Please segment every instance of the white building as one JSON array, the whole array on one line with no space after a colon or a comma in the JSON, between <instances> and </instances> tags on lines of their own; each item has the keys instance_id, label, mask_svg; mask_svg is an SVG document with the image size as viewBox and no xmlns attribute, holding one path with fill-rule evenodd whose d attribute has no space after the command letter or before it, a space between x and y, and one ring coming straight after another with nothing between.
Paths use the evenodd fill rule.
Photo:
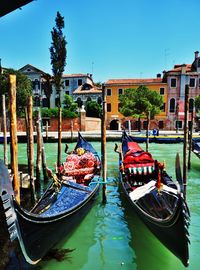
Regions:
<instances>
[{"instance_id":1,"label":"white building","mask_svg":"<svg viewBox=\"0 0 200 270\"><path fill-rule=\"evenodd\" d=\"M48 74L41 70L29 64L28 64L23 67L19 69L19 71L26 75L32 82L32 87L34 103L34 106L40 106L40 104L44 107L48 107L47 102L46 96L45 96L43 87L44 77L48 75Z\"/></svg>"},{"instance_id":2,"label":"white building","mask_svg":"<svg viewBox=\"0 0 200 270\"><path fill-rule=\"evenodd\" d=\"M94 100L100 103L101 95L101 90L95 86L92 78L92 74L63 74L62 79L61 100L61 104L64 99L64 95L67 94L73 97L74 101L80 102L84 105L87 100ZM27 76L32 82L33 87L34 105L37 106L41 105L43 107L48 107L48 103L47 98L44 91L44 86L45 76L50 75L43 71L29 64L28 64L18 70ZM52 93L50 99L50 108L55 108L58 100L58 94L54 86L52 88Z\"/></svg>"}]
</instances>

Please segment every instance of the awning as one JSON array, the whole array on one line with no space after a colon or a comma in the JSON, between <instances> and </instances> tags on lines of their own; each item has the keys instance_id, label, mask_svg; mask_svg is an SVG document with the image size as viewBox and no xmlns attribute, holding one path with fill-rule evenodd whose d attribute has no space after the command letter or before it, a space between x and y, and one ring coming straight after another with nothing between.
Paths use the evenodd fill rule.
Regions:
<instances>
[{"instance_id":1,"label":"awning","mask_svg":"<svg viewBox=\"0 0 200 270\"><path fill-rule=\"evenodd\" d=\"M1 17L21 7L33 1L34 0L0 0L0 17Z\"/></svg>"}]
</instances>

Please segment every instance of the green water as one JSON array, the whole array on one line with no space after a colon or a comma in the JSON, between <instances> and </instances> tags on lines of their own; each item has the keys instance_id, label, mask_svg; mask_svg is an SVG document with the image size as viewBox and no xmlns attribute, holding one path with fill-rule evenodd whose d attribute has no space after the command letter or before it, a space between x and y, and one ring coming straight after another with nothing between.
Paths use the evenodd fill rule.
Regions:
<instances>
[{"instance_id":1,"label":"green water","mask_svg":"<svg viewBox=\"0 0 200 270\"><path fill-rule=\"evenodd\" d=\"M126 202L119 192L118 185L118 155L113 151L115 142L107 142L107 174L108 178L107 193L107 204L103 206L101 202L102 197L100 193L94 206L84 219L67 238L62 240L58 245L59 248L64 248L72 250L64 261L60 262L53 260L42 262L38 264L37 269L54 270L62 270L66 269L71 270L116 270L120 269L129 270L150 270L169 270L173 269L180 270L185 268L178 259L165 248L150 232L136 216L131 216L128 206ZM188 175L187 199L191 214L190 237L191 244L190 247L190 266L186 269L199 270L200 257L199 253L200 247L200 187L199 183L200 167L200 160L192 153L192 165ZM176 153L179 152L182 161L183 144L150 144L149 150L158 161L165 161L167 172L175 179L175 172L174 168ZM56 160L57 144L46 144L45 147L47 158L47 163L50 168L53 168ZM26 163L26 146L23 144L19 144L19 163ZM100 154L101 146L99 142L92 142L93 145ZM0 145L1 152L0 157L2 157L3 146ZM63 160L65 159L64 148L63 144ZM69 148L72 149L74 144L69 144ZM145 148L145 143L140 145Z\"/></svg>"}]
</instances>

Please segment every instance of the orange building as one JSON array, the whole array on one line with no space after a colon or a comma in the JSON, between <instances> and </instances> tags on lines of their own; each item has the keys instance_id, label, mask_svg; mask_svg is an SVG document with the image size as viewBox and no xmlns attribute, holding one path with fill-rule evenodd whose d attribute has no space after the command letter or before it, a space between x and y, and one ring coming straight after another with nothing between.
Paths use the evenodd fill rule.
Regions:
<instances>
[{"instance_id":1,"label":"orange building","mask_svg":"<svg viewBox=\"0 0 200 270\"><path fill-rule=\"evenodd\" d=\"M106 93L107 109L107 128L114 130L120 130L122 125L128 128L128 124L132 130L139 128L138 127L138 123L137 119L133 119L132 117L124 117L119 111L119 105L120 107L119 99L119 95L124 93L124 90L128 88L137 88L142 85L146 86L151 90L158 92L163 98L164 105L160 114L155 116L155 119L151 120L150 127L151 129L155 128L164 129L165 127L165 121L167 117L167 83L164 82L159 73L156 78L142 79L112 79L108 80L105 84ZM146 119L142 119L142 124L141 128L146 130Z\"/></svg>"}]
</instances>

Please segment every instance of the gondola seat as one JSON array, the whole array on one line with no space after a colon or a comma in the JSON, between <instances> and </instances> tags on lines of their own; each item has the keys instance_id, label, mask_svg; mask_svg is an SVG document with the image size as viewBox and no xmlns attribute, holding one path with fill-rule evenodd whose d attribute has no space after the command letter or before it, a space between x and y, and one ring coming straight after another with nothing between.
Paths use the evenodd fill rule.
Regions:
<instances>
[{"instance_id":1,"label":"gondola seat","mask_svg":"<svg viewBox=\"0 0 200 270\"><path fill-rule=\"evenodd\" d=\"M124 168L126 172L132 175L148 175L153 173L155 169L155 163L153 159L151 154L142 150L138 144L134 142L128 142L128 151L125 153L123 161Z\"/></svg>"}]
</instances>

